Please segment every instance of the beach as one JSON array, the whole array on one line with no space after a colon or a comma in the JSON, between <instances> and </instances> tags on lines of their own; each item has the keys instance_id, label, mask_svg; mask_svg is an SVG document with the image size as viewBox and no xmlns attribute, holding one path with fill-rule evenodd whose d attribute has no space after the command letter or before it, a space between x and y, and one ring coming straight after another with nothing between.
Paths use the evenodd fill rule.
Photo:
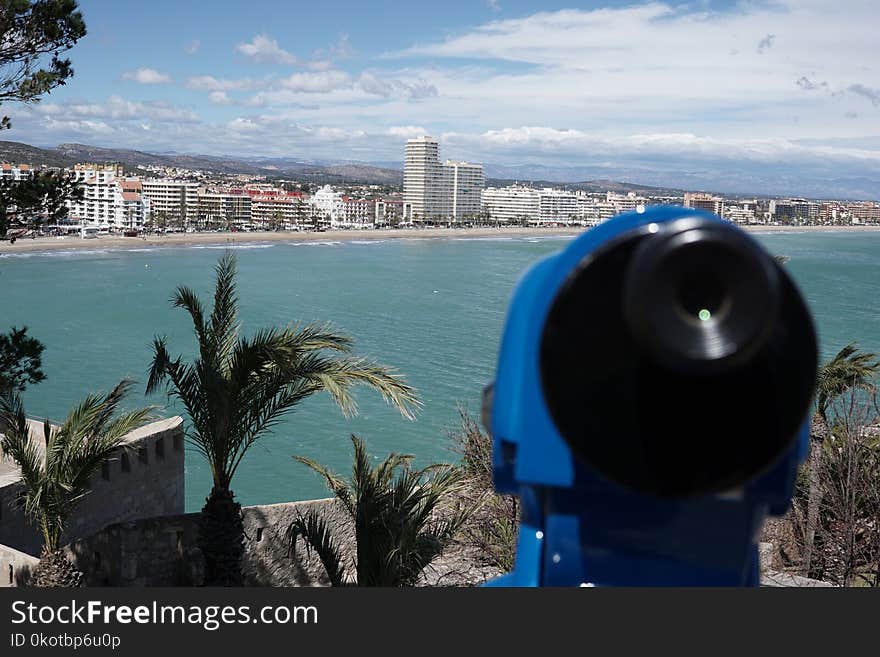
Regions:
<instances>
[{"instance_id":1,"label":"beach","mask_svg":"<svg viewBox=\"0 0 880 657\"><path fill-rule=\"evenodd\" d=\"M8 240L0 242L0 255L7 254L79 249L119 249L153 247L181 247L201 245L244 244L252 243L328 241L338 242L358 240L425 239L439 238L454 239L504 237L575 236L587 229L580 227L550 227L544 228L513 226L470 228L422 228L359 230L305 231L194 233L180 233L134 237L107 235L84 239L76 236L54 237L20 238L12 245ZM880 226L813 226L799 227L762 225L742 227L748 232L765 233L782 233L875 232L880 231Z\"/></svg>"}]
</instances>

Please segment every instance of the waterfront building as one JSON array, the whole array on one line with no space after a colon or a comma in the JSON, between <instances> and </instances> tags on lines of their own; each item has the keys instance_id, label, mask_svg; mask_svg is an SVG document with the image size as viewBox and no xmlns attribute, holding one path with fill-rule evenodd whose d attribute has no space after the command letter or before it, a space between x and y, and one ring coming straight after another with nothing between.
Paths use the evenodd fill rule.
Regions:
<instances>
[{"instance_id":1,"label":"waterfront building","mask_svg":"<svg viewBox=\"0 0 880 657\"><path fill-rule=\"evenodd\" d=\"M142 229L149 215L149 202L143 195L142 184L140 180L118 180L122 200L121 209L117 204L117 223L130 230L138 230Z\"/></svg>"},{"instance_id":2,"label":"waterfront building","mask_svg":"<svg viewBox=\"0 0 880 657\"><path fill-rule=\"evenodd\" d=\"M365 199L356 199L345 196L342 196L341 211L331 223L331 228L373 228L376 218L376 201Z\"/></svg>"},{"instance_id":3,"label":"waterfront building","mask_svg":"<svg viewBox=\"0 0 880 657\"><path fill-rule=\"evenodd\" d=\"M580 223L578 201L577 195L570 191L548 188L540 190L539 207L539 222L544 223Z\"/></svg>"},{"instance_id":4,"label":"waterfront building","mask_svg":"<svg viewBox=\"0 0 880 657\"><path fill-rule=\"evenodd\" d=\"M116 164L95 164L81 163L75 165L68 173L71 179L79 184L83 191L83 199L76 201L66 200L69 221L88 224L109 230L138 229L143 227L149 208L149 201L143 197L141 181L125 179L123 166Z\"/></svg>"},{"instance_id":5,"label":"waterfront building","mask_svg":"<svg viewBox=\"0 0 880 657\"><path fill-rule=\"evenodd\" d=\"M446 161L443 166L443 182L447 195L451 196L450 207L450 215L453 220L460 221L477 218L480 214L482 205L481 194L485 184L485 179L482 166L459 161Z\"/></svg>"},{"instance_id":6,"label":"waterfront building","mask_svg":"<svg viewBox=\"0 0 880 657\"><path fill-rule=\"evenodd\" d=\"M392 198L388 199L382 199L376 202L375 207L375 223L377 226L390 225L398 225L403 218L403 207L404 203L401 198Z\"/></svg>"},{"instance_id":7,"label":"waterfront building","mask_svg":"<svg viewBox=\"0 0 880 657\"><path fill-rule=\"evenodd\" d=\"M585 194L578 194L577 199L577 212L578 216L584 224L589 226L596 225L617 215L618 213L617 207L612 203L606 200L599 200Z\"/></svg>"},{"instance_id":8,"label":"waterfront building","mask_svg":"<svg viewBox=\"0 0 880 657\"><path fill-rule=\"evenodd\" d=\"M404 177L404 218L408 221L462 221L478 216L481 209L481 192L485 184L485 178L482 166L463 162L449 160L441 164L439 157L439 143L436 139L427 136L408 140L405 150Z\"/></svg>"},{"instance_id":9,"label":"waterfront building","mask_svg":"<svg viewBox=\"0 0 880 657\"><path fill-rule=\"evenodd\" d=\"M260 229L277 229L288 230L301 229L311 225L311 214L309 205L302 192L289 192L275 189L271 190L258 190L246 189L251 198L251 222Z\"/></svg>"},{"instance_id":10,"label":"waterfront building","mask_svg":"<svg viewBox=\"0 0 880 657\"><path fill-rule=\"evenodd\" d=\"M621 213L635 210L640 206L645 207L648 203L648 199L633 192L625 194L620 194L612 192L607 192L606 197L606 202L610 204L614 207L615 213Z\"/></svg>"},{"instance_id":11,"label":"waterfront building","mask_svg":"<svg viewBox=\"0 0 880 657\"><path fill-rule=\"evenodd\" d=\"M311 197L310 202L313 209L313 213L319 221L330 225L334 222L340 221L344 213L343 204L343 193L336 191L331 185L325 185L316 191Z\"/></svg>"},{"instance_id":12,"label":"waterfront building","mask_svg":"<svg viewBox=\"0 0 880 657\"><path fill-rule=\"evenodd\" d=\"M872 202L860 202L858 203L852 203L847 206L847 210L853 224L871 224L880 222L880 204Z\"/></svg>"},{"instance_id":13,"label":"waterfront building","mask_svg":"<svg viewBox=\"0 0 880 657\"><path fill-rule=\"evenodd\" d=\"M537 222L540 217L540 192L531 188L518 185L513 185L508 187L498 188L486 188L481 193L483 210L491 221L510 223L516 223Z\"/></svg>"},{"instance_id":14,"label":"waterfront building","mask_svg":"<svg viewBox=\"0 0 880 657\"><path fill-rule=\"evenodd\" d=\"M252 197L241 190L235 190L231 192L223 192L207 190L199 190L198 197L199 208L198 217L199 225L205 227L224 227L241 226L251 223L252 217Z\"/></svg>"},{"instance_id":15,"label":"waterfront building","mask_svg":"<svg viewBox=\"0 0 880 657\"><path fill-rule=\"evenodd\" d=\"M734 223L741 224L753 224L758 223L756 218L755 209L747 204L729 204L725 203L723 213L724 218Z\"/></svg>"},{"instance_id":16,"label":"waterfront building","mask_svg":"<svg viewBox=\"0 0 880 657\"><path fill-rule=\"evenodd\" d=\"M150 203L150 215L152 220L166 222L170 225L184 228L197 225L199 218L198 182L194 182L164 179L146 179L142 181L143 195Z\"/></svg>"},{"instance_id":17,"label":"waterfront building","mask_svg":"<svg viewBox=\"0 0 880 657\"><path fill-rule=\"evenodd\" d=\"M710 212L720 216L723 214L724 203L722 198L704 193L691 193L689 192L684 194L684 207L698 209Z\"/></svg>"},{"instance_id":18,"label":"waterfront building","mask_svg":"<svg viewBox=\"0 0 880 657\"><path fill-rule=\"evenodd\" d=\"M775 199L770 201L769 206L770 213L776 221L784 223L798 223L813 222L819 219L821 205L818 203L799 198L790 198L788 199Z\"/></svg>"}]
</instances>

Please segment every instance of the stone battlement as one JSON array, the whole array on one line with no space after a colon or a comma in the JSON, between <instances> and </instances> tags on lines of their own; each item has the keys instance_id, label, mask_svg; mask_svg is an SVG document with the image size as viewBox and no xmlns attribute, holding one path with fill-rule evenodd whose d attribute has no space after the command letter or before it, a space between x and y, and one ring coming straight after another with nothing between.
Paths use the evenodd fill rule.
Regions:
<instances>
[{"instance_id":1,"label":"stone battlement","mask_svg":"<svg viewBox=\"0 0 880 657\"><path fill-rule=\"evenodd\" d=\"M184 510L184 438L182 417L175 417L154 422L132 432L126 439L125 444L92 480L90 493L77 508L61 541L67 543L93 535L109 525L152 517L183 514ZM0 569L7 567L4 548L9 548L15 552L38 556L43 542L40 535L26 520L16 501L20 493L20 472L16 464L8 460L0 460ZM0 586L8 586L6 572L1 572ZM31 430L42 430L38 422Z\"/></svg>"}]
</instances>

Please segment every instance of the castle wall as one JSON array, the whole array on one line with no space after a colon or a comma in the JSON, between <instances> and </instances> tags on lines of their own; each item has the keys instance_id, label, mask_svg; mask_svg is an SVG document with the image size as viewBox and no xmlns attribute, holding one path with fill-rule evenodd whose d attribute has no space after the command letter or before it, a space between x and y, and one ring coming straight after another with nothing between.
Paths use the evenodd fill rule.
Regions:
<instances>
[{"instance_id":1,"label":"castle wall","mask_svg":"<svg viewBox=\"0 0 880 657\"><path fill-rule=\"evenodd\" d=\"M62 543L89 536L112 524L150 517L181 514L184 510L184 450L183 419L177 417L152 423L130 434L126 441L128 448L122 451L92 478L91 491L78 506L70 520ZM38 532L29 524L16 503L21 485L16 474L0 478L0 545L38 557L43 541ZM4 562L0 559L0 569Z\"/></svg>"},{"instance_id":2,"label":"castle wall","mask_svg":"<svg viewBox=\"0 0 880 657\"><path fill-rule=\"evenodd\" d=\"M31 555L27 554L6 546L0 545L0 588L2 588L26 585L29 579L31 572L35 569L39 559Z\"/></svg>"},{"instance_id":3,"label":"castle wall","mask_svg":"<svg viewBox=\"0 0 880 657\"><path fill-rule=\"evenodd\" d=\"M153 518L111 526L91 537L73 542L67 549L71 559L86 575L88 586L198 586L204 584L204 561L197 545L198 513L169 517ZM301 540L294 556L289 551L285 533L295 518L316 508L323 514L344 549L351 542L352 530L347 517L335 501L330 499L247 507L242 509L245 538L243 569L246 586L306 586L327 584L326 575L317 557L307 552Z\"/></svg>"}]
</instances>

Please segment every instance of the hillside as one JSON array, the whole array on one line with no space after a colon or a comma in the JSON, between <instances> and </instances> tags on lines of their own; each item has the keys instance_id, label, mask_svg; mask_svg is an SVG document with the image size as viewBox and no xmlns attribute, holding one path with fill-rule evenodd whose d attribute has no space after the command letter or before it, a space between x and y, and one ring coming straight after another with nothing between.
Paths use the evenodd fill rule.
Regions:
<instances>
[{"instance_id":1,"label":"hillside","mask_svg":"<svg viewBox=\"0 0 880 657\"><path fill-rule=\"evenodd\" d=\"M355 163L333 164L317 164L285 159L244 159L229 157L173 153L153 153L137 150L108 148L74 143L66 143L50 149L37 148L23 143L3 141L0 145L0 160L12 162L55 167L70 166L78 162L120 163L129 168L140 166L159 166L201 170L224 174L239 174L262 175L273 178L294 178L320 184L360 183L392 185L402 185L402 171Z\"/></svg>"},{"instance_id":2,"label":"hillside","mask_svg":"<svg viewBox=\"0 0 880 657\"><path fill-rule=\"evenodd\" d=\"M18 142L0 141L0 161L16 163L27 163L35 166L60 167L70 166L76 163L76 159L71 159L54 149L43 149Z\"/></svg>"}]
</instances>

